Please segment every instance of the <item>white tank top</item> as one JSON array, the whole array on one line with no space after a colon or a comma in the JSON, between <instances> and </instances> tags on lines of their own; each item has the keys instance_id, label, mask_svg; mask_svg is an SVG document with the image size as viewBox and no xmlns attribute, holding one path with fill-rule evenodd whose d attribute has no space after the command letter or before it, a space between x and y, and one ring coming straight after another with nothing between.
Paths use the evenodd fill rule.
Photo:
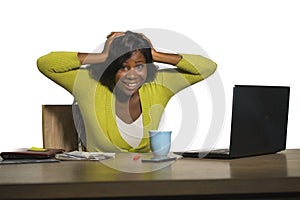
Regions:
<instances>
[{"instance_id":1,"label":"white tank top","mask_svg":"<svg viewBox=\"0 0 300 200\"><path fill-rule=\"evenodd\" d=\"M143 137L143 125L142 114L141 114L138 119L133 122L129 124L128 124L123 121L117 116L116 117L116 122L120 133L122 137L130 146L134 148L138 147Z\"/></svg>"}]
</instances>

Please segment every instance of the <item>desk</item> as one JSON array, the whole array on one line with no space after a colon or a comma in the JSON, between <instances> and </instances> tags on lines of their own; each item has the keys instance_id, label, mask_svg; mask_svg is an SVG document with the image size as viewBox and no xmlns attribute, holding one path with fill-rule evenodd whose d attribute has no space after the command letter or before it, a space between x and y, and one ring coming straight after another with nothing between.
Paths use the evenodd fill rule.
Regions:
<instances>
[{"instance_id":1,"label":"desk","mask_svg":"<svg viewBox=\"0 0 300 200\"><path fill-rule=\"evenodd\" d=\"M300 149L298 150L287 150L276 154L229 160L197 159L189 158L184 158L176 161L172 164L160 170L146 173L131 173L121 172L111 168L97 161L65 161L56 163L6 165L0 165L0 199L52 199L77 198L81 199L86 198L116 198L133 199L141 197L144 199L157 197L158 199L168 196L172 199L179 199L184 196L182 199L198 199L201 197L216 199L238 199L244 197L251 197L251 199L275 199L279 198L288 199L300 199Z\"/></svg>"}]
</instances>

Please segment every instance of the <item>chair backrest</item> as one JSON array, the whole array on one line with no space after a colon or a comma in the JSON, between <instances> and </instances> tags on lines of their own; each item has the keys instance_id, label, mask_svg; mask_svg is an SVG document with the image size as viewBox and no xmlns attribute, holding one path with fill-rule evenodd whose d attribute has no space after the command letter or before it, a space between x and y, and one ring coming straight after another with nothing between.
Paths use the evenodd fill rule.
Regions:
<instances>
[{"instance_id":1,"label":"chair backrest","mask_svg":"<svg viewBox=\"0 0 300 200\"><path fill-rule=\"evenodd\" d=\"M74 123L72 111L72 105L42 105L42 122L43 140L43 144L44 148L61 148L67 151L71 151L78 150L78 143L79 145L78 135Z\"/></svg>"}]
</instances>

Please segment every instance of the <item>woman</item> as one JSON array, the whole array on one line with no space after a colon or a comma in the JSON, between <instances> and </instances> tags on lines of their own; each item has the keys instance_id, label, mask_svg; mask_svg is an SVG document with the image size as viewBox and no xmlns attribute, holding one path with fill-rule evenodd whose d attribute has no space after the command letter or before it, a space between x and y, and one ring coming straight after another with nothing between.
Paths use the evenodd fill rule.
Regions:
<instances>
[{"instance_id":1,"label":"woman","mask_svg":"<svg viewBox=\"0 0 300 200\"><path fill-rule=\"evenodd\" d=\"M175 54L160 52L156 51L152 46L150 40L142 34L135 33L129 31L125 32L113 32L108 36L102 52L98 53L63 52L52 52L38 59L37 64L40 71L46 76L69 91L74 97L78 104L81 111L86 133L86 149L89 151L112 151L149 152L150 148L148 135L148 131L157 129L164 109L171 97L179 91L210 76L216 69L216 64L211 60L199 55L179 54ZM171 64L175 67L159 70L152 62ZM80 67L87 64L86 68Z\"/></svg>"}]
</instances>

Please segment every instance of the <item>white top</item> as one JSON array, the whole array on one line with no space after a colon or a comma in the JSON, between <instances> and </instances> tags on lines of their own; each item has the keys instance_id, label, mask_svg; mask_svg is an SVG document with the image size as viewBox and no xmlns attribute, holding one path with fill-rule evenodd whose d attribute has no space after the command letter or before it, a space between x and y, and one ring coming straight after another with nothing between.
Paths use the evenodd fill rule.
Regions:
<instances>
[{"instance_id":1,"label":"white top","mask_svg":"<svg viewBox=\"0 0 300 200\"><path fill-rule=\"evenodd\" d=\"M116 117L116 122L119 129L119 131L122 137L130 146L134 148L138 147L143 137L143 121L142 114L141 114L138 119L133 122L129 124L128 124L123 121L117 116Z\"/></svg>"}]
</instances>

